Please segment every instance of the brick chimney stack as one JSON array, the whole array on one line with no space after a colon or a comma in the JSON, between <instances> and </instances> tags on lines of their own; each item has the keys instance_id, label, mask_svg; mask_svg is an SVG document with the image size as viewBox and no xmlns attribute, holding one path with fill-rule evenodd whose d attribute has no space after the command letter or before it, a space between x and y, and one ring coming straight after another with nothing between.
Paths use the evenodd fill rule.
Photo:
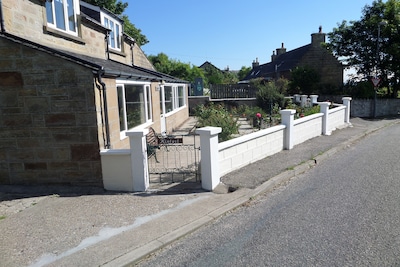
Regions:
<instances>
[{"instance_id":1,"label":"brick chimney stack","mask_svg":"<svg viewBox=\"0 0 400 267\"><path fill-rule=\"evenodd\" d=\"M276 56L275 52L274 50L271 56L271 62L273 62L275 60Z\"/></svg>"},{"instance_id":2,"label":"brick chimney stack","mask_svg":"<svg viewBox=\"0 0 400 267\"><path fill-rule=\"evenodd\" d=\"M276 56L278 56L282 54L286 53L286 48L284 48L284 43L282 43L281 48L276 49Z\"/></svg>"},{"instance_id":3,"label":"brick chimney stack","mask_svg":"<svg viewBox=\"0 0 400 267\"><path fill-rule=\"evenodd\" d=\"M322 44L320 43L325 43L325 40L326 34L322 32L322 26L319 26L319 31L320 32L311 34L311 42L312 46L319 46Z\"/></svg>"},{"instance_id":4,"label":"brick chimney stack","mask_svg":"<svg viewBox=\"0 0 400 267\"><path fill-rule=\"evenodd\" d=\"M252 66L253 70L254 68L259 66L258 58L257 57L255 61L253 60Z\"/></svg>"}]
</instances>

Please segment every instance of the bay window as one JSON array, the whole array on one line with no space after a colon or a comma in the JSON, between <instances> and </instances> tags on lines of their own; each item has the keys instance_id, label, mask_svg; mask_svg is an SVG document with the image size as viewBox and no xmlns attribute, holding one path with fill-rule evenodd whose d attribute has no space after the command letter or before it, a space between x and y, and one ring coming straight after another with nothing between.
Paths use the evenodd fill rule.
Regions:
<instances>
[{"instance_id":1,"label":"bay window","mask_svg":"<svg viewBox=\"0 0 400 267\"><path fill-rule=\"evenodd\" d=\"M128 84L121 84L117 85L118 101L119 115L120 127L120 131L126 131L139 125L144 124L152 120L151 102L151 94L150 85L148 84L126 83Z\"/></svg>"},{"instance_id":2,"label":"bay window","mask_svg":"<svg viewBox=\"0 0 400 267\"><path fill-rule=\"evenodd\" d=\"M165 113L167 113L175 110L186 105L186 101L185 86L183 85L165 85L164 88L164 99L163 96L162 91L160 91L160 110L162 110L162 105L164 100L165 108Z\"/></svg>"}]
</instances>

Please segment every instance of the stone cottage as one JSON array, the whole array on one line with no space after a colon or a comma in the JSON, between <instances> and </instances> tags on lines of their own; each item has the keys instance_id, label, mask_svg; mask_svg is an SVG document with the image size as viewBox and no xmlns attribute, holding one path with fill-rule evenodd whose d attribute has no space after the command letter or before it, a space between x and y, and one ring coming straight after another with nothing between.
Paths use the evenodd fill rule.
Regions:
<instances>
[{"instance_id":1,"label":"stone cottage","mask_svg":"<svg viewBox=\"0 0 400 267\"><path fill-rule=\"evenodd\" d=\"M125 134L128 130L136 127L143 128L153 127L158 133L169 132L183 123L188 117L187 92L188 84L184 81L156 71L134 39L124 33L123 21L117 16L102 8L77 0L60 1L32 0L0 0L0 184L6 185L21 184L57 184L103 186L100 150L110 148L129 148L129 141Z\"/></svg>"},{"instance_id":2,"label":"stone cottage","mask_svg":"<svg viewBox=\"0 0 400 267\"><path fill-rule=\"evenodd\" d=\"M321 44L325 43L326 34L322 32L322 27L320 27L318 33L311 34L311 43L307 45L300 47L290 51L286 51L283 42L280 48L276 49L271 56L271 62L260 65L257 59L252 63L252 69L244 79L242 82L244 82L259 78L266 80L270 80L282 77L289 79L291 78L291 71L298 67L311 67L319 73L321 79L320 82L321 85L327 85L337 87L341 87L343 84L343 67L339 60L335 57L323 46Z\"/></svg>"}]
</instances>

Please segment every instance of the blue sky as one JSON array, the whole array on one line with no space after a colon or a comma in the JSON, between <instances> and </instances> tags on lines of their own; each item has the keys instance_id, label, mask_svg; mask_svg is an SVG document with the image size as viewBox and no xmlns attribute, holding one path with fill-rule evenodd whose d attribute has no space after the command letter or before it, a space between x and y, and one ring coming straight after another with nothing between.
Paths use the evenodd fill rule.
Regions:
<instances>
[{"instance_id":1,"label":"blue sky","mask_svg":"<svg viewBox=\"0 0 400 267\"><path fill-rule=\"evenodd\" d=\"M322 31L328 33L342 21L360 20L364 6L372 4L373 0L337 0L331 1L297 0L276 1L260 0L247 1L241 0L205 0L201 1L189 0L134 0L128 1L129 5L125 13L136 27L140 29L150 42L142 47L146 55L156 55L161 52L165 53L172 59L198 66L207 60L222 70L228 66L232 70L237 70L244 66L250 67L252 62L257 58L261 64L270 62L272 51L280 47L282 42L288 51L307 44L311 43L311 33L318 32L318 28L322 25Z\"/></svg>"}]
</instances>

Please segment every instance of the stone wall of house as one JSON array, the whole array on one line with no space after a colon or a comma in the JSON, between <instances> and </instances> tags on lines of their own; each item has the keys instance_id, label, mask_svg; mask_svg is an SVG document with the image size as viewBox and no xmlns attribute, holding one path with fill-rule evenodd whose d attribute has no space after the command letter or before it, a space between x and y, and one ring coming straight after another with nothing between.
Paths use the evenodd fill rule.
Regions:
<instances>
[{"instance_id":1,"label":"stone wall of house","mask_svg":"<svg viewBox=\"0 0 400 267\"><path fill-rule=\"evenodd\" d=\"M78 36L69 35L47 27L45 5L43 0L2 0L4 21L4 25L7 32L37 43L53 48L69 51L82 54L93 57L106 59L107 44L105 40L105 33L83 19L79 20L78 26L79 32ZM154 68L138 45L134 45L131 50L130 43L122 42L122 51L117 51L109 53L109 57L119 62L129 65L134 65L154 70Z\"/></svg>"},{"instance_id":2,"label":"stone wall of house","mask_svg":"<svg viewBox=\"0 0 400 267\"><path fill-rule=\"evenodd\" d=\"M29 40L52 48L65 50L83 54L94 57L105 58L106 45L105 38L105 34L95 29L88 24L81 21L78 26L79 31L79 35L75 37L50 28L46 28L47 23L46 18L45 1L37 0L2 0L3 6L3 14L5 21L5 28L7 32Z\"/></svg>"},{"instance_id":3,"label":"stone wall of house","mask_svg":"<svg viewBox=\"0 0 400 267\"><path fill-rule=\"evenodd\" d=\"M321 78L320 85L332 85L338 87L343 87L343 69L339 61L331 54L325 49L319 45L320 46L312 46L301 61L300 65L312 67L313 68L320 73Z\"/></svg>"},{"instance_id":4,"label":"stone wall of house","mask_svg":"<svg viewBox=\"0 0 400 267\"><path fill-rule=\"evenodd\" d=\"M98 139L100 135L97 120L98 111L95 105L95 93L93 75L92 71L77 64L19 44L0 37L0 104L0 184L58 184L102 186L102 178Z\"/></svg>"}]
</instances>

